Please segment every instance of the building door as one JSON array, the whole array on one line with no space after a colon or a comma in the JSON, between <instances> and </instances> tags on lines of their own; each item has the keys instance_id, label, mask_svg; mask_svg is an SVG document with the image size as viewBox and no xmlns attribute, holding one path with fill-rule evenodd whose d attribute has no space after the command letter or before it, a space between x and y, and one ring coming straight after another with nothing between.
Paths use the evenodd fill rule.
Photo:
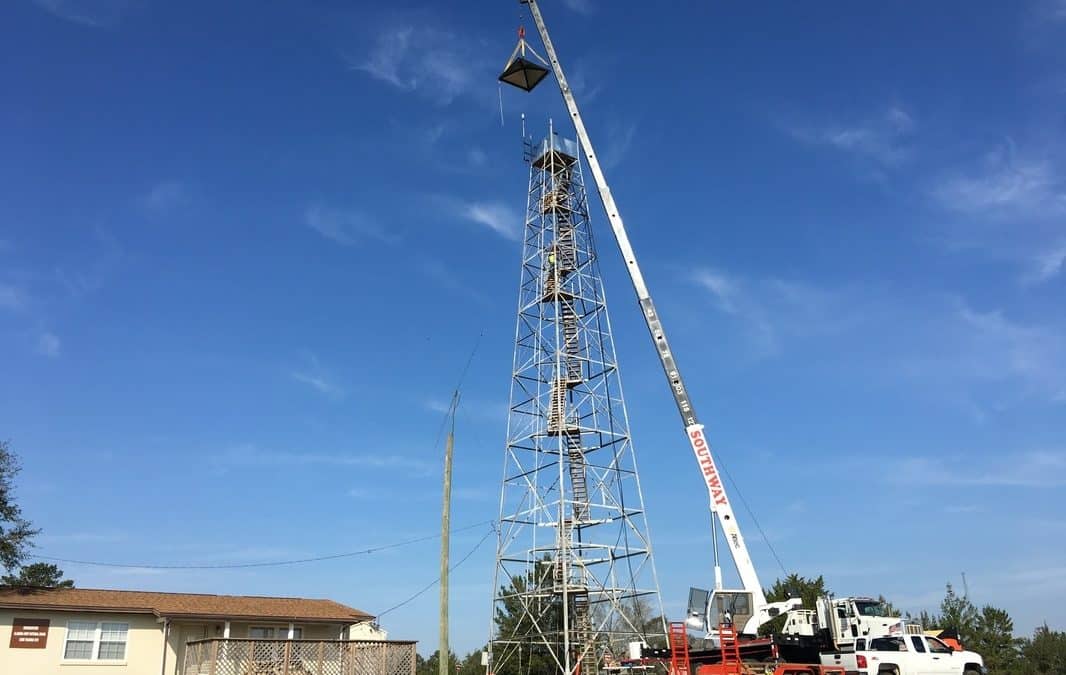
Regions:
<instances>
[{"instance_id":1,"label":"building door","mask_svg":"<svg viewBox=\"0 0 1066 675\"><path fill-rule=\"evenodd\" d=\"M184 624L173 628L179 631L179 642L177 646L177 657L174 672L180 674L184 674L184 660L186 648L186 644L191 641L203 639L207 637L207 626L203 624Z\"/></svg>"}]
</instances>

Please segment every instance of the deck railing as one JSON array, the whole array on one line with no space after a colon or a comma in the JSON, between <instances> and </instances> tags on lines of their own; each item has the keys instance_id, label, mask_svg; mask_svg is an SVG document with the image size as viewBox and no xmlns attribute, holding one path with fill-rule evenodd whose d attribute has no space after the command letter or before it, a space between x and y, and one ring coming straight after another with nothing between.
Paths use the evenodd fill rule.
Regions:
<instances>
[{"instance_id":1,"label":"deck railing","mask_svg":"<svg viewBox=\"0 0 1066 675\"><path fill-rule=\"evenodd\" d=\"M416 666L416 643L411 641L315 640L275 640L215 638L189 642L186 646L182 674L187 675L414 675Z\"/></svg>"}]
</instances>

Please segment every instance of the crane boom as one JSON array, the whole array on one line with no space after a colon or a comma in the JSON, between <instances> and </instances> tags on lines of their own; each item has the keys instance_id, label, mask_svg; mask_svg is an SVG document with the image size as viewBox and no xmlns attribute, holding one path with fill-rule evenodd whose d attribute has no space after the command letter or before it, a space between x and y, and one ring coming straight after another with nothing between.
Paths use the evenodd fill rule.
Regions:
<instances>
[{"instance_id":1,"label":"crane boom","mask_svg":"<svg viewBox=\"0 0 1066 675\"><path fill-rule=\"evenodd\" d=\"M618 247L622 255L646 323L654 343L684 425L687 438L698 463L708 491L710 508L723 531L744 589L752 594L752 603L757 609L766 606L766 599L742 534L736 522L733 510L701 423L698 419L632 248L621 216L594 150L581 116L573 93L568 84L536 0L520 0L528 5L542 41L587 162L593 175L606 215ZM717 537L714 536L715 589L722 589L722 577L718 558Z\"/></svg>"}]
</instances>

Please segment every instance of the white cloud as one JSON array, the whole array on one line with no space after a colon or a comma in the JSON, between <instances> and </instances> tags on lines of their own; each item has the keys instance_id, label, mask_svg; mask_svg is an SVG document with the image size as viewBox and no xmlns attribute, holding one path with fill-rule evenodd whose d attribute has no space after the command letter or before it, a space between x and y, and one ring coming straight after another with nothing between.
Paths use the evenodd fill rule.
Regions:
<instances>
[{"instance_id":1,"label":"white cloud","mask_svg":"<svg viewBox=\"0 0 1066 675\"><path fill-rule=\"evenodd\" d=\"M398 239L395 235L388 232L376 221L360 211L331 208L320 205L311 205L305 212L305 224L325 238L345 246L352 246L368 239L394 244Z\"/></svg>"},{"instance_id":2,"label":"white cloud","mask_svg":"<svg viewBox=\"0 0 1066 675\"><path fill-rule=\"evenodd\" d=\"M423 460L403 455L384 453L347 453L335 454L316 452L295 452L263 450L253 445L241 445L229 449L213 457L211 461L219 467L237 466L279 467L294 466L345 466L378 469L388 469L392 468L410 470L423 474L432 472L436 466Z\"/></svg>"},{"instance_id":3,"label":"white cloud","mask_svg":"<svg viewBox=\"0 0 1066 675\"><path fill-rule=\"evenodd\" d=\"M123 567L121 568L112 568L106 570L108 574L127 576L162 576L177 570L148 567Z\"/></svg>"},{"instance_id":4,"label":"white cloud","mask_svg":"<svg viewBox=\"0 0 1066 675\"><path fill-rule=\"evenodd\" d=\"M14 310L22 308L26 302L26 296L23 290L10 284L0 283L0 309Z\"/></svg>"},{"instance_id":5,"label":"white cloud","mask_svg":"<svg viewBox=\"0 0 1066 675\"><path fill-rule=\"evenodd\" d=\"M603 145L604 149L600 154L600 158L604 167L609 169L617 166L621 163L632 146L636 133L637 127L635 123L625 123L613 122L606 126L606 137Z\"/></svg>"},{"instance_id":6,"label":"white cloud","mask_svg":"<svg viewBox=\"0 0 1066 675\"><path fill-rule=\"evenodd\" d=\"M763 357L779 353L783 349L782 338L797 337L838 332L852 315L837 313L845 299L842 292L830 292L802 282L772 278L760 279L744 279L719 270L703 268L692 273L691 281L709 293L714 304L719 310L741 322L752 344Z\"/></svg>"},{"instance_id":7,"label":"white cloud","mask_svg":"<svg viewBox=\"0 0 1066 675\"><path fill-rule=\"evenodd\" d=\"M1066 217L1066 180L1055 157L1046 150L1036 152L1020 148L1009 138L1003 145L988 152L972 166L954 169L941 175L930 183L929 195L943 210L964 216L965 220L949 225L948 243L957 250L975 249L995 258L1018 264L1022 269L1021 280L1025 285L1045 283L1062 275L1066 258L1066 245L1061 224Z\"/></svg>"},{"instance_id":8,"label":"white cloud","mask_svg":"<svg viewBox=\"0 0 1066 675\"><path fill-rule=\"evenodd\" d=\"M103 532L82 531L56 534L43 533L37 537L41 542L54 543L77 543L81 544L90 543L114 543L126 540L127 534L116 532Z\"/></svg>"},{"instance_id":9,"label":"white cloud","mask_svg":"<svg viewBox=\"0 0 1066 675\"><path fill-rule=\"evenodd\" d=\"M593 0L564 0L563 4L572 11L585 15L591 15L596 9Z\"/></svg>"},{"instance_id":10,"label":"white cloud","mask_svg":"<svg viewBox=\"0 0 1066 675\"><path fill-rule=\"evenodd\" d=\"M53 333L45 331L38 336L37 347L38 353L50 357L58 357L61 349L61 344L59 338Z\"/></svg>"},{"instance_id":11,"label":"white cloud","mask_svg":"<svg viewBox=\"0 0 1066 675\"><path fill-rule=\"evenodd\" d=\"M469 300L482 305L491 304L488 296L481 290L463 282L455 272L454 267L449 267L439 260L424 258L418 262L417 267L423 274L440 288L448 290Z\"/></svg>"},{"instance_id":12,"label":"white cloud","mask_svg":"<svg viewBox=\"0 0 1066 675\"><path fill-rule=\"evenodd\" d=\"M290 376L296 381L307 385L319 392L331 398L338 399L343 397L346 392L334 381L332 376L323 368L315 354L307 353L305 357L305 366L290 372Z\"/></svg>"},{"instance_id":13,"label":"white cloud","mask_svg":"<svg viewBox=\"0 0 1066 675\"><path fill-rule=\"evenodd\" d=\"M34 4L58 18L75 23L96 28L108 28L116 26L124 13L130 5L131 0L33 0Z\"/></svg>"},{"instance_id":14,"label":"white cloud","mask_svg":"<svg viewBox=\"0 0 1066 675\"><path fill-rule=\"evenodd\" d=\"M424 403L425 407L428 411L443 414L451 412L451 404L442 400L432 399Z\"/></svg>"},{"instance_id":15,"label":"white cloud","mask_svg":"<svg viewBox=\"0 0 1066 675\"><path fill-rule=\"evenodd\" d=\"M124 250L115 236L100 227L93 232L96 243L96 251L84 250L80 257L79 268L56 267L55 274L58 281L72 297L78 298L99 291L105 284L124 258Z\"/></svg>"},{"instance_id":16,"label":"white cloud","mask_svg":"<svg viewBox=\"0 0 1066 675\"><path fill-rule=\"evenodd\" d=\"M938 392L956 405L964 401L969 413L985 414L978 400L993 398L997 407L1035 398L1048 402L1066 399L1066 326L1055 313L1037 320L1022 321L996 309L976 309L961 297L932 293L900 293L898 289L839 285L830 288L803 282L770 278L745 278L705 267L694 272L688 280L707 293L713 307L721 313L728 327L736 327L744 338L744 345L758 357L774 356L787 350L815 354L824 349L832 352L832 363L839 364L853 374L861 370L881 378L919 380L936 386Z\"/></svg>"},{"instance_id":17,"label":"white cloud","mask_svg":"<svg viewBox=\"0 0 1066 675\"><path fill-rule=\"evenodd\" d=\"M721 310L730 314L738 313L737 305L738 293L736 282L719 272L708 269L703 269L694 273L693 278L696 283L710 292Z\"/></svg>"},{"instance_id":18,"label":"white cloud","mask_svg":"<svg viewBox=\"0 0 1066 675\"><path fill-rule=\"evenodd\" d=\"M933 189L933 195L945 208L966 213L995 217L1040 216L1049 211L1060 212L1066 208L1066 193L1062 179L1058 176L1053 164L1045 159L1020 156L1012 142L1005 146L988 153L977 170L957 172L942 179Z\"/></svg>"},{"instance_id":19,"label":"white cloud","mask_svg":"<svg viewBox=\"0 0 1066 675\"><path fill-rule=\"evenodd\" d=\"M343 395L343 390L336 385L328 381L322 375L312 375L307 373L294 371L291 376L298 381L307 384L322 393L332 397L338 397Z\"/></svg>"},{"instance_id":20,"label":"white cloud","mask_svg":"<svg viewBox=\"0 0 1066 675\"><path fill-rule=\"evenodd\" d=\"M948 505L944 507L944 512L948 514L958 515L965 514L978 513L982 511L981 507L970 504L965 504L963 505Z\"/></svg>"},{"instance_id":21,"label":"white cloud","mask_svg":"<svg viewBox=\"0 0 1066 675\"><path fill-rule=\"evenodd\" d=\"M488 161L488 156L480 147L472 147L467 152L467 159L470 166L477 168L485 166Z\"/></svg>"},{"instance_id":22,"label":"white cloud","mask_svg":"<svg viewBox=\"0 0 1066 675\"><path fill-rule=\"evenodd\" d=\"M1035 283L1041 283L1055 278L1066 269L1066 242L1035 256L1031 273L1025 278Z\"/></svg>"},{"instance_id":23,"label":"white cloud","mask_svg":"<svg viewBox=\"0 0 1066 675\"><path fill-rule=\"evenodd\" d=\"M1066 342L1061 334L1047 328L1013 321L999 311L980 312L960 303L956 313L958 323L957 334L968 336L967 342L958 342L955 347L968 363L971 373L984 379L997 380L1016 378L1053 394L1066 377Z\"/></svg>"},{"instance_id":24,"label":"white cloud","mask_svg":"<svg viewBox=\"0 0 1066 675\"><path fill-rule=\"evenodd\" d=\"M497 234L512 241L520 241L522 221L517 212L507 204L500 202L493 201L489 202L468 202L459 204L459 212L462 217L473 222L488 228Z\"/></svg>"},{"instance_id":25,"label":"white cloud","mask_svg":"<svg viewBox=\"0 0 1066 675\"><path fill-rule=\"evenodd\" d=\"M910 458L903 461L899 471L887 474L889 480L910 485L936 485L947 486L1052 488L1066 486L1066 452L1032 452L1017 455L996 457L995 466L975 467L971 458L943 456Z\"/></svg>"},{"instance_id":26,"label":"white cloud","mask_svg":"<svg viewBox=\"0 0 1066 675\"><path fill-rule=\"evenodd\" d=\"M140 201L144 209L155 215L162 215L171 211L186 201L187 191L185 186L181 182L171 180L161 182L153 186L149 191Z\"/></svg>"},{"instance_id":27,"label":"white cloud","mask_svg":"<svg viewBox=\"0 0 1066 675\"><path fill-rule=\"evenodd\" d=\"M913 154L907 142L909 136L914 132L916 125L912 116L899 106L890 106L884 112L862 121L848 124L839 123L819 126L800 126L793 124L785 124L785 129L796 139L806 144L826 146L873 161L887 167L895 167L907 161Z\"/></svg>"},{"instance_id":28,"label":"white cloud","mask_svg":"<svg viewBox=\"0 0 1066 675\"><path fill-rule=\"evenodd\" d=\"M484 87L479 87L479 82L490 82L486 58L483 52L477 49L477 43L448 30L429 26L429 20L422 18L396 21L376 32L376 40L365 57L344 56L351 69L363 72L402 91L418 94L441 105L447 105L460 96L475 94L478 90L491 91Z\"/></svg>"}]
</instances>

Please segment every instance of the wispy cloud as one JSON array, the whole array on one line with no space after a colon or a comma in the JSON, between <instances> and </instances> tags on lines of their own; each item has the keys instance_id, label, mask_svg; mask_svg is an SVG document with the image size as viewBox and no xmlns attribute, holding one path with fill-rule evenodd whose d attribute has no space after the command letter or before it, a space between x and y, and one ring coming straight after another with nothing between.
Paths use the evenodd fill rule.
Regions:
<instances>
[{"instance_id":1,"label":"wispy cloud","mask_svg":"<svg viewBox=\"0 0 1066 675\"><path fill-rule=\"evenodd\" d=\"M351 69L362 72L401 91L417 94L440 105L448 105L460 96L473 94L479 90L479 84L488 73L489 66L484 53L476 48L477 44L449 29L440 27L443 22L420 15L392 19L376 32L373 46L363 55L355 56L345 50L342 55Z\"/></svg>"},{"instance_id":2,"label":"wispy cloud","mask_svg":"<svg viewBox=\"0 0 1066 675\"><path fill-rule=\"evenodd\" d=\"M959 222L949 224L947 242L953 250L981 250L991 257L1013 262L1021 266L1021 281L1026 284L1040 284L1056 278L1063 273L1066 256L1066 245L1061 224L1066 217L1066 178L1060 168L1061 162L1044 150L1037 152L1020 148L1010 138L1004 144L986 153L971 166L959 167L945 171L930 181L929 194L934 203L946 212L965 217Z\"/></svg>"},{"instance_id":3,"label":"wispy cloud","mask_svg":"<svg viewBox=\"0 0 1066 675\"><path fill-rule=\"evenodd\" d=\"M86 250L81 257L83 261L78 267L58 267L55 271L57 281L72 297L79 298L100 291L123 259L125 254L123 248L116 237L108 231L98 227L94 232L94 238L96 242L95 250Z\"/></svg>"},{"instance_id":4,"label":"wispy cloud","mask_svg":"<svg viewBox=\"0 0 1066 675\"><path fill-rule=\"evenodd\" d=\"M611 122L607 124L606 129L604 149L601 155L601 160L605 168L612 168L618 166L622 162L632 146L638 126L634 123Z\"/></svg>"},{"instance_id":5,"label":"wispy cloud","mask_svg":"<svg viewBox=\"0 0 1066 675\"><path fill-rule=\"evenodd\" d=\"M342 398L346 392L338 385L322 365L316 355L309 353L305 355L303 366L290 372L290 376L296 381L302 383L331 398L338 399Z\"/></svg>"},{"instance_id":6,"label":"wispy cloud","mask_svg":"<svg viewBox=\"0 0 1066 675\"><path fill-rule=\"evenodd\" d=\"M130 4L130 0L33 0L34 4L58 18L75 23L96 28L110 28L117 25Z\"/></svg>"},{"instance_id":7,"label":"wispy cloud","mask_svg":"<svg viewBox=\"0 0 1066 675\"><path fill-rule=\"evenodd\" d=\"M10 284L0 283L0 309L13 310L20 309L25 305L27 300L26 293L19 287Z\"/></svg>"},{"instance_id":8,"label":"wispy cloud","mask_svg":"<svg viewBox=\"0 0 1066 675\"><path fill-rule=\"evenodd\" d=\"M956 345L956 349L962 346L971 373L979 377L992 380L1016 378L1053 395L1066 379L1066 338L1056 331L1040 326L1012 320L999 311L978 311L959 301L956 313L958 332L966 335L969 339Z\"/></svg>"},{"instance_id":9,"label":"wispy cloud","mask_svg":"<svg viewBox=\"0 0 1066 675\"><path fill-rule=\"evenodd\" d=\"M971 460L960 457L918 457L904 460L899 471L888 474L888 480L913 485L967 486L1048 488L1066 486L1066 452L1032 452L1013 456L1001 456L997 458L994 466L974 467Z\"/></svg>"},{"instance_id":10,"label":"wispy cloud","mask_svg":"<svg viewBox=\"0 0 1066 675\"><path fill-rule=\"evenodd\" d=\"M472 399L465 399L460 402L458 414L461 418L466 418L495 424L505 422L509 411L508 404L497 401ZM428 399L422 403L428 411L440 414L444 414L450 411L450 403L442 399Z\"/></svg>"},{"instance_id":11,"label":"wispy cloud","mask_svg":"<svg viewBox=\"0 0 1066 675\"><path fill-rule=\"evenodd\" d=\"M428 411L443 414L447 413L451 411L451 406L449 402L437 399L430 399L423 404Z\"/></svg>"},{"instance_id":12,"label":"wispy cloud","mask_svg":"<svg viewBox=\"0 0 1066 675\"><path fill-rule=\"evenodd\" d=\"M913 118L903 107L893 105L873 117L849 123L834 123L826 125L801 125L793 123L784 123L784 128L795 139L810 145L829 147L864 159L871 160L885 167L896 167L911 158L912 151L908 141L917 126Z\"/></svg>"},{"instance_id":13,"label":"wispy cloud","mask_svg":"<svg viewBox=\"0 0 1066 675\"><path fill-rule=\"evenodd\" d=\"M163 215L172 211L187 200L187 189L183 183L173 180L169 180L155 184L139 201L144 210L154 215Z\"/></svg>"},{"instance_id":14,"label":"wispy cloud","mask_svg":"<svg viewBox=\"0 0 1066 675\"><path fill-rule=\"evenodd\" d=\"M589 15L593 13L596 8L593 0L564 0L563 4L572 11L585 15Z\"/></svg>"},{"instance_id":15,"label":"wispy cloud","mask_svg":"<svg viewBox=\"0 0 1066 675\"><path fill-rule=\"evenodd\" d=\"M353 246L367 240L375 240L387 243L394 243L399 239L396 235L389 232L373 218L358 210L330 208L316 203L306 209L304 216L305 224L325 238L345 246Z\"/></svg>"},{"instance_id":16,"label":"wispy cloud","mask_svg":"<svg viewBox=\"0 0 1066 675\"><path fill-rule=\"evenodd\" d=\"M509 240L518 241L521 237L522 220L516 211L508 204L496 201L473 201L471 202L456 202L455 207L459 216L467 220L482 226Z\"/></svg>"},{"instance_id":17,"label":"wispy cloud","mask_svg":"<svg viewBox=\"0 0 1066 675\"><path fill-rule=\"evenodd\" d=\"M44 533L38 536L38 540L42 543L74 543L81 544L104 543L114 543L126 540L128 536L124 533L114 532L78 531L80 532L74 532L54 534L50 533Z\"/></svg>"},{"instance_id":18,"label":"wispy cloud","mask_svg":"<svg viewBox=\"0 0 1066 675\"><path fill-rule=\"evenodd\" d=\"M944 176L932 189L933 196L946 208L964 213L995 217L1042 216L1049 212L1062 213L1066 208L1066 186L1049 160L1020 155L1014 143L1008 140L1007 144L988 153L975 170L954 173Z\"/></svg>"},{"instance_id":19,"label":"wispy cloud","mask_svg":"<svg viewBox=\"0 0 1066 675\"><path fill-rule=\"evenodd\" d=\"M787 350L796 352L832 349L834 363L847 363L850 373L862 368L879 377L924 380L950 391L956 405L960 399L981 412L972 397L988 391L978 387L993 383L997 402L1035 398L1050 402L1066 395L1066 327L1057 316L1050 316L1044 321L1022 320L997 309L976 309L963 297L934 293L900 293L898 289L867 286L822 286L794 280L744 277L705 267L692 273L688 280L705 293L713 307L744 336L744 344L759 357L773 357Z\"/></svg>"},{"instance_id":20,"label":"wispy cloud","mask_svg":"<svg viewBox=\"0 0 1066 675\"><path fill-rule=\"evenodd\" d=\"M944 507L944 513L955 515L978 513L982 511L981 507L970 504L964 504L960 505L948 505Z\"/></svg>"},{"instance_id":21,"label":"wispy cloud","mask_svg":"<svg viewBox=\"0 0 1066 675\"><path fill-rule=\"evenodd\" d=\"M437 466L421 459L403 455L384 453L337 453L272 451L259 448L253 445L241 445L229 449L213 457L211 461L219 467L236 466L282 467L291 466L345 466L381 469L406 469L425 474L432 472Z\"/></svg>"},{"instance_id":22,"label":"wispy cloud","mask_svg":"<svg viewBox=\"0 0 1066 675\"><path fill-rule=\"evenodd\" d=\"M37 344L37 352L48 357L54 358L59 356L61 347L60 339L53 333L46 331L38 335Z\"/></svg>"},{"instance_id":23,"label":"wispy cloud","mask_svg":"<svg viewBox=\"0 0 1066 675\"><path fill-rule=\"evenodd\" d=\"M454 266L445 265L442 261L429 258L422 258L418 264L418 269L439 288L447 290L481 305L490 305L489 297L481 290L462 281L456 273Z\"/></svg>"},{"instance_id":24,"label":"wispy cloud","mask_svg":"<svg viewBox=\"0 0 1066 675\"><path fill-rule=\"evenodd\" d=\"M763 279L746 279L710 268L701 268L692 273L691 281L708 293L713 304L720 311L737 319L743 323L752 343L763 356L778 354L782 348L782 338L836 332L854 315L836 313L844 302L843 291L829 291L806 283L773 278Z\"/></svg>"},{"instance_id":25,"label":"wispy cloud","mask_svg":"<svg viewBox=\"0 0 1066 675\"><path fill-rule=\"evenodd\" d=\"M1041 253L1037 253L1033 262L1031 272L1026 276L1026 280L1035 283L1040 283L1048 281L1056 277L1066 269L1066 241Z\"/></svg>"}]
</instances>

